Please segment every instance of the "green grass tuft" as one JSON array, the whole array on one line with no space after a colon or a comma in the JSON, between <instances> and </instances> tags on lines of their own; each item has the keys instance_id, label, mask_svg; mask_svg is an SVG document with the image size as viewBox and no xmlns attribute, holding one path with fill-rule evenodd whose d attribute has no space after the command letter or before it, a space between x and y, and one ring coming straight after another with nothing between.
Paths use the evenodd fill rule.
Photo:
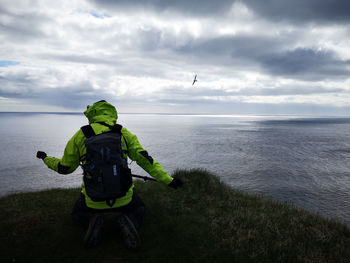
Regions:
<instances>
[{"instance_id":1,"label":"green grass tuft","mask_svg":"<svg viewBox=\"0 0 350 263\"><path fill-rule=\"evenodd\" d=\"M72 222L70 214L75 201L79 195L79 189L61 189L11 195L0 199L0 228L1 238L0 248L1 262L166 262L295 262L350 262L350 230L344 225L307 212L289 205L273 201L267 198L249 195L233 190L223 183L215 176L203 170L178 170L173 175L185 181L182 188L175 190L154 182L135 182L138 192L146 204L146 213L144 222L140 230L142 241L142 249L138 252L131 252L124 248L115 223L115 214L108 215L103 234L103 241L98 247L86 250L83 246L84 229Z\"/></svg>"}]
</instances>

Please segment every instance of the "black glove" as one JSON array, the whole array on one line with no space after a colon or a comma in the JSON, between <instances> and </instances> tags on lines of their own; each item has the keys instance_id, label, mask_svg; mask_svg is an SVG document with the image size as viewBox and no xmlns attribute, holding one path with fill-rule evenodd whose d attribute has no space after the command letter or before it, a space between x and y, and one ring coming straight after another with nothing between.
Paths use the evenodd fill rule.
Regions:
<instances>
[{"instance_id":1,"label":"black glove","mask_svg":"<svg viewBox=\"0 0 350 263\"><path fill-rule=\"evenodd\" d=\"M38 150L36 157L43 160L47 157L47 154L45 152L39 151Z\"/></svg>"},{"instance_id":2,"label":"black glove","mask_svg":"<svg viewBox=\"0 0 350 263\"><path fill-rule=\"evenodd\" d=\"M173 188L176 189L179 187L180 187L184 184L183 183L180 179L176 178L173 178L172 182L169 184L168 185L168 186Z\"/></svg>"}]
</instances>

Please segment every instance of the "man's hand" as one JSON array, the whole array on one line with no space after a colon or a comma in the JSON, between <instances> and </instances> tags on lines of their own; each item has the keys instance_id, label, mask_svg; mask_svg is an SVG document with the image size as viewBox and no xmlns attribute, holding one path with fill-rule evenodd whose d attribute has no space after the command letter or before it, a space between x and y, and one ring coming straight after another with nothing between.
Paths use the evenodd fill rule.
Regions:
<instances>
[{"instance_id":1,"label":"man's hand","mask_svg":"<svg viewBox=\"0 0 350 263\"><path fill-rule=\"evenodd\" d=\"M39 151L38 150L36 157L43 160L47 157L47 154L45 152Z\"/></svg>"},{"instance_id":2,"label":"man's hand","mask_svg":"<svg viewBox=\"0 0 350 263\"><path fill-rule=\"evenodd\" d=\"M169 184L168 185L168 186L173 188L176 189L182 186L183 184L183 183L180 179L176 178L173 178L172 182Z\"/></svg>"}]
</instances>

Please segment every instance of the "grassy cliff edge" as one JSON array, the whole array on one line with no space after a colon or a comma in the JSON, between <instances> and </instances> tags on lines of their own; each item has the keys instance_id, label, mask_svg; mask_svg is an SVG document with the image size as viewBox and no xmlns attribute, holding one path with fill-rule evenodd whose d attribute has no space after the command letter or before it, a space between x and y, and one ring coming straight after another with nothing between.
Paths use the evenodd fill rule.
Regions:
<instances>
[{"instance_id":1,"label":"grassy cliff edge","mask_svg":"<svg viewBox=\"0 0 350 263\"><path fill-rule=\"evenodd\" d=\"M350 230L345 225L326 219L290 205L273 201L268 198L249 195L233 190L215 176L203 170L179 170L172 175L182 179L185 184L181 189L175 190L154 182L135 182L136 188L146 205L145 219L140 231L142 242L142 249L138 252L131 252L124 248L120 235L115 224L115 214L108 214L101 244L93 249L85 249L82 242L85 232L83 228L73 223L69 214L79 193L79 189L57 189L31 193L21 193L0 198L0 248L1 262L170 262L350 262Z\"/></svg>"}]
</instances>

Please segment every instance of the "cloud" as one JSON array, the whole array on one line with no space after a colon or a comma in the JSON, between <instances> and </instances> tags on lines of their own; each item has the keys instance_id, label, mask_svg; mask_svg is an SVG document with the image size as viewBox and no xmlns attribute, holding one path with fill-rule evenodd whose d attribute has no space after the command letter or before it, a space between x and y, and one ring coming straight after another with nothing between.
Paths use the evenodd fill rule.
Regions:
<instances>
[{"instance_id":1,"label":"cloud","mask_svg":"<svg viewBox=\"0 0 350 263\"><path fill-rule=\"evenodd\" d=\"M207 0L182 0L178 1L164 0L147 0L143 1L131 0L91 0L89 1L98 7L119 12L149 12L165 14L173 13L180 16L189 17L221 17L231 15L232 7L236 4L244 5L256 15L270 21L290 23L291 22L296 24L313 22L332 23L348 23L350 20L350 2L347 0L310 0L306 1L302 0L297 0L293 1L287 0L268 0L264 1L256 0L219 0L215 1Z\"/></svg>"},{"instance_id":2,"label":"cloud","mask_svg":"<svg viewBox=\"0 0 350 263\"><path fill-rule=\"evenodd\" d=\"M0 97L12 99L24 99L38 105L53 105L65 108L75 109L83 107L95 100L101 96L106 96L107 94L104 90L94 89L92 84L88 81L79 81L73 84L66 86L58 85L50 88L42 85L42 79L38 78L36 72L25 72L20 69L16 73L8 72L0 74ZM50 77L45 81L49 81Z\"/></svg>"},{"instance_id":3,"label":"cloud","mask_svg":"<svg viewBox=\"0 0 350 263\"><path fill-rule=\"evenodd\" d=\"M56 54L52 54L46 53L48 54L41 54L39 57L46 60L50 61L55 60L66 62L70 62L80 64L91 64L95 65L97 64L110 65L114 63L112 62L114 61L103 58L95 56L87 55L81 54L83 55L77 54Z\"/></svg>"},{"instance_id":4,"label":"cloud","mask_svg":"<svg viewBox=\"0 0 350 263\"><path fill-rule=\"evenodd\" d=\"M34 11L27 11L17 12L10 10L4 8L4 6L0 7L0 12L1 16L0 23L0 32L2 32L0 38L7 43L10 41L37 41L35 40L48 37L45 33L43 29L43 25L50 23L51 19L50 17L42 13ZM6 36L6 38L3 37Z\"/></svg>"},{"instance_id":5,"label":"cloud","mask_svg":"<svg viewBox=\"0 0 350 263\"><path fill-rule=\"evenodd\" d=\"M261 1L149 1L110 1L84 0L56 2L41 0L27 2L12 0L0 4L0 51L2 62L0 66L0 97L20 100L31 100L34 105L57 105L63 108L80 108L99 99L105 99L117 103L123 111L191 111L191 105L196 105L196 110L210 111L211 107L224 112L245 110L249 112L263 108L262 104L271 105L265 109L286 109L285 105L310 105L302 109L311 109L311 105L321 105L325 108L342 106L344 110L350 103L350 41L346 15L333 6L328 14L324 12L331 3L327 1L270 1L264 6ZM192 87L192 79L198 73L198 82ZM336 4L345 9L348 3L340 1Z\"/></svg>"},{"instance_id":6,"label":"cloud","mask_svg":"<svg viewBox=\"0 0 350 263\"><path fill-rule=\"evenodd\" d=\"M171 0L146 0L142 1L132 0L91 0L96 6L104 8L113 9L119 11L128 11L128 12L144 10L150 10L154 12L176 12L188 16L206 16L219 15L226 12L230 9L235 1L229 0L219 0L215 1L205 0L206 1L198 0L190 0L192 1L184 0L173 1Z\"/></svg>"},{"instance_id":7,"label":"cloud","mask_svg":"<svg viewBox=\"0 0 350 263\"><path fill-rule=\"evenodd\" d=\"M98 90L94 90L90 82L81 82L74 85L59 87L48 89L39 89L35 87L35 81L30 82L28 79L20 79L20 76L18 76L17 83L23 85L25 82L26 88L19 91L18 89L11 90L0 88L0 97L3 97L11 99L25 99L33 104L42 105L54 105L59 107L64 108L75 110L85 108L89 104L95 101L99 98L107 98L111 95L105 93L105 91ZM6 80L0 78L0 85Z\"/></svg>"},{"instance_id":8,"label":"cloud","mask_svg":"<svg viewBox=\"0 0 350 263\"><path fill-rule=\"evenodd\" d=\"M185 88L177 86L178 87L167 88L163 90L164 94L167 95L171 94L171 98L178 98L183 99L190 98L213 97L219 97L242 96L275 96L298 95L314 95L348 93L348 91L344 89L340 88L326 88L318 86L311 87L305 86L296 86L298 85L290 86L287 85L274 88L259 88L253 87L239 88L234 90L230 89L226 90L218 89L212 89L211 87L191 88Z\"/></svg>"},{"instance_id":9,"label":"cloud","mask_svg":"<svg viewBox=\"0 0 350 263\"><path fill-rule=\"evenodd\" d=\"M287 0L268 0L264 1L254 0L243 0L242 2L255 13L269 20L291 22L298 24L304 22L313 22L336 23L346 23L350 22L350 2L346 0L306 0L295 0L291 1Z\"/></svg>"},{"instance_id":10,"label":"cloud","mask_svg":"<svg viewBox=\"0 0 350 263\"><path fill-rule=\"evenodd\" d=\"M126 11L130 12L137 11L146 10L158 13L176 13L183 16L208 17L224 16L229 14L233 5L238 3L245 5L256 14L266 19L276 21L282 21L298 23L303 22L328 22L332 23L343 22L349 22L350 18L350 3L346 0L307 0L309 1L299 0L292 1L286 0L268 0L264 1L256 0L219 0L215 1L207 0L181 0L177 1L165 0L147 0L143 1L131 0L91 0L97 7L116 10L117 11Z\"/></svg>"},{"instance_id":11,"label":"cloud","mask_svg":"<svg viewBox=\"0 0 350 263\"><path fill-rule=\"evenodd\" d=\"M277 76L283 76L307 80L322 80L331 78L348 79L350 74L350 60L342 60L338 58L336 53L330 50L318 50L312 47L298 48L288 50L288 43L294 42L292 36L277 38L255 35L237 35L235 36L227 36L208 39L200 39L196 41L190 42L183 46L174 49L175 52L184 56L192 56L203 63L210 64L218 64L230 67L233 69L244 68L267 73Z\"/></svg>"},{"instance_id":12,"label":"cloud","mask_svg":"<svg viewBox=\"0 0 350 263\"><path fill-rule=\"evenodd\" d=\"M263 67L268 70L271 74L298 78L310 80L319 80L333 78L348 79L350 72L350 60L342 60L338 58L334 52L323 50L318 51L312 48L298 48L294 50L269 54L259 57L259 60Z\"/></svg>"},{"instance_id":13,"label":"cloud","mask_svg":"<svg viewBox=\"0 0 350 263\"><path fill-rule=\"evenodd\" d=\"M316 87L300 86L294 85L291 87L287 85L288 86L284 86L276 88L265 88L259 89L252 87L254 88L248 88L240 90L236 92L230 92L229 94L233 95L256 96L280 96L293 95L291 96L298 95L312 95L333 94L346 93L348 92L344 89L340 88L332 88Z\"/></svg>"}]
</instances>

